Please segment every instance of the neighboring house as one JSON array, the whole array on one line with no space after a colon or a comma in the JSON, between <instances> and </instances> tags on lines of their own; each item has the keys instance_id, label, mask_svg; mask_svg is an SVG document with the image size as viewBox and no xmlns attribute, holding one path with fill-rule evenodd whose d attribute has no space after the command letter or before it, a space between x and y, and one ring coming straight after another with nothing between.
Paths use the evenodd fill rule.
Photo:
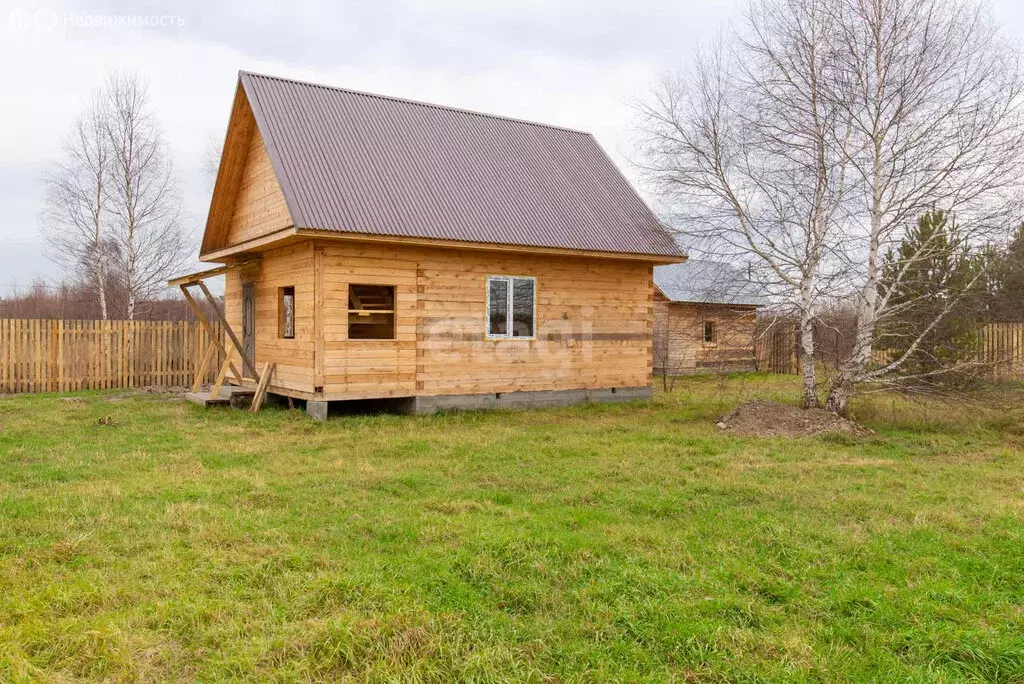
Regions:
<instances>
[{"instance_id":1,"label":"neighboring house","mask_svg":"<svg viewBox=\"0 0 1024 684\"><path fill-rule=\"evenodd\" d=\"M406 397L408 410L563 403L650 397L652 379L653 265L683 261L682 252L590 134L554 126L243 72L240 76L200 255L201 260L228 266L171 281L186 286L226 270L225 316L246 358L246 386L255 383L254 370L273 362L269 392L306 400L309 412L325 416L328 401Z\"/></svg>"},{"instance_id":2,"label":"neighboring house","mask_svg":"<svg viewBox=\"0 0 1024 684\"><path fill-rule=\"evenodd\" d=\"M721 262L701 260L683 262L654 268L655 295L654 354L654 373L671 375L719 370L733 371L756 370L755 341L757 307L764 303L757 287L752 284L743 271Z\"/></svg>"}]
</instances>

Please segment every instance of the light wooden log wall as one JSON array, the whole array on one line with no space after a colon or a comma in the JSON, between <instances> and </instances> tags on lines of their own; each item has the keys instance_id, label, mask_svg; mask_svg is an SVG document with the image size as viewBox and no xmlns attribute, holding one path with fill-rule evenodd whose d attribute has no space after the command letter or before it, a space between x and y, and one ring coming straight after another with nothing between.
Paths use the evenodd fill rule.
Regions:
<instances>
[{"instance_id":1,"label":"light wooden log wall","mask_svg":"<svg viewBox=\"0 0 1024 684\"><path fill-rule=\"evenodd\" d=\"M652 362L653 288L651 264L642 262L450 250L402 251L403 258L416 262L416 338L415 395L428 395L651 386ZM485 340L486 275L529 275L536 278L536 340Z\"/></svg>"},{"instance_id":2,"label":"light wooden log wall","mask_svg":"<svg viewBox=\"0 0 1024 684\"><path fill-rule=\"evenodd\" d=\"M242 304L242 282L253 282L255 286L256 307L255 330L255 360L257 367L267 362L276 364L270 391L313 392L315 387L314 368L314 300L314 258L312 242L300 244L267 252L253 271L237 270L227 273L225 283L225 313L228 322L241 341L243 337ZM293 339L280 338L278 326L279 290L284 287L293 287L295 296L295 333Z\"/></svg>"},{"instance_id":3,"label":"light wooden log wall","mask_svg":"<svg viewBox=\"0 0 1024 684\"><path fill-rule=\"evenodd\" d=\"M0 393L47 392L161 386L189 386L211 340L198 322L170 321L119 321L28 319L0 319ZM206 381L211 382L222 359L217 358L216 363L210 364ZM214 334L223 335L220 325L214 324Z\"/></svg>"},{"instance_id":4,"label":"light wooden log wall","mask_svg":"<svg viewBox=\"0 0 1024 684\"><path fill-rule=\"evenodd\" d=\"M237 244L290 226L292 222L282 190L274 172L270 158L259 130L254 128L249 143L232 216L228 228L227 244Z\"/></svg>"},{"instance_id":5,"label":"light wooden log wall","mask_svg":"<svg viewBox=\"0 0 1024 684\"><path fill-rule=\"evenodd\" d=\"M227 275L225 305L229 324L241 335L241 283L248 278L256 283L256 363L273 362L277 366L270 390L333 400L425 395L647 386L651 384L652 270L650 263L333 241L302 243L266 252L254 273L233 272ZM530 275L537 278L536 339L485 340L486 275ZM395 286L396 299L395 340L348 340L348 286L353 283ZM278 288L295 287L295 339L280 339L277 331Z\"/></svg>"}]
</instances>

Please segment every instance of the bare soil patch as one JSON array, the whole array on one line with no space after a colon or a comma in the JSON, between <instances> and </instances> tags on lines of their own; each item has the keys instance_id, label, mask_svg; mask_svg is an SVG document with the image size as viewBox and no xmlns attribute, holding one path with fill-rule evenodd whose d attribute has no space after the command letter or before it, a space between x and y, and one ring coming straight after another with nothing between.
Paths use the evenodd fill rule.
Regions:
<instances>
[{"instance_id":1,"label":"bare soil patch","mask_svg":"<svg viewBox=\"0 0 1024 684\"><path fill-rule=\"evenodd\" d=\"M145 396L155 401L172 401L183 400L185 394L191 389L187 387L171 386L144 386L133 388L124 392L106 397L105 401L109 403L114 403L141 396Z\"/></svg>"},{"instance_id":2,"label":"bare soil patch","mask_svg":"<svg viewBox=\"0 0 1024 684\"><path fill-rule=\"evenodd\" d=\"M746 436L806 436L831 432L839 432L857 435L871 435L873 431L838 415L821 409L812 409L806 410L790 405L767 401L753 400L742 404L726 416L717 424L720 429L729 433Z\"/></svg>"}]
</instances>

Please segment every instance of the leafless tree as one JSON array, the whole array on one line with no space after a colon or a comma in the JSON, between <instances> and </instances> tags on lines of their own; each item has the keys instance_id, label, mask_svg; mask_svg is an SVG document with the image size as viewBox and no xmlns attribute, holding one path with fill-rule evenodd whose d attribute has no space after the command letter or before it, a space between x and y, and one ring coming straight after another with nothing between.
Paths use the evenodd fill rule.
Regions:
<instances>
[{"instance_id":1,"label":"leafless tree","mask_svg":"<svg viewBox=\"0 0 1024 684\"><path fill-rule=\"evenodd\" d=\"M211 191L219 170L223 144L223 139L211 132L208 136L201 163L202 170L210 185Z\"/></svg>"},{"instance_id":2,"label":"leafless tree","mask_svg":"<svg viewBox=\"0 0 1024 684\"><path fill-rule=\"evenodd\" d=\"M106 130L108 112L103 96L96 93L84 113L76 121L63 146L63 158L45 178L47 190L42 217L42 234L48 246L47 255L78 281L88 287L97 299L102 320L109 319L108 294L111 259L114 251L104 204L111 180L109 175L111 151Z\"/></svg>"},{"instance_id":3,"label":"leafless tree","mask_svg":"<svg viewBox=\"0 0 1024 684\"><path fill-rule=\"evenodd\" d=\"M762 288L796 308L800 321L805 407L817 407L813 328L822 295L830 290L838 258L832 253L847 188L847 155L843 147L849 140L848 113L831 99L826 84L835 79L830 41L837 15L829 0L764 0L751 6L744 27L699 56L691 72L666 76L650 100L640 105L642 166L667 203L685 242L702 252L727 261L746 260Z\"/></svg>"},{"instance_id":4,"label":"leafless tree","mask_svg":"<svg viewBox=\"0 0 1024 684\"><path fill-rule=\"evenodd\" d=\"M677 379L684 372L685 358L682 354L672 354L672 344L677 344L678 340L673 339L668 323L669 311L655 311L655 323L652 335L652 349L654 373L661 375L662 389L667 392L673 391ZM663 315L666 320L659 320Z\"/></svg>"},{"instance_id":5,"label":"leafless tree","mask_svg":"<svg viewBox=\"0 0 1024 684\"><path fill-rule=\"evenodd\" d=\"M37 279L27 286L14 288L0 297L0 318L48 318L70 320L94 320L99 316L98 306L92 287L84 283L49 283ZM136 320L196 321L195 313L183 298L162 298L144 303L138 307L139 315ZM200 300L199 304L209 318L215 314L204 300Z\"/></svg>"},{"instance_id":6,"label":"leafless tree","mask_svg":"<svg viewBox=\"0 0 1024 684\"><path fill-rule=\"evenodd\" d=\"M852 144L844 147L858 190L843 234L848 238L840 250L848 260L857 310L853 351L842 361L829 389L826 408L843 414L858 383L877 382L899 374L904 362L929 332L957 302L952 296L945 310L916 330L906 353L877 368L870 368L872 344L881 325L902 313L890 297L900 283L898 276L887 288L880 285L881 260L887 250L895 246L923 212L936 206L956 216L964 239L974 244L1000 239L1019 219L1024 143L1022 82L1017 53L1009 48L981 6L955 0L843 0L835 8L833 40L836 78L829 98L842 108L852 128ZM929 258L932 247L926 243L904 259L905 271L918 259Z\"/></svg>"},{"instance_id":7,"label":"leafless tree","mask_svg":"<svg viewBox=\"0 0 1024 684\"><path fill-rule=\"evenodd\" d=\"M136 319L140 303L153 299L167 278L185 264L188 242L180 213L181 199L164 139L147 102L147 86L134 74L117 73L109 77L105 92L107 115L105 126L110 148L110 181L104 209L111 215L111 234L118 251L120 280L125 296L124 317L130 320Z\"/></svg>"},{"instance_id":8,"label":"leafless tree","mask_svg":"<svg viewBox=\"0 0 1024 684\"><path fill-rule=\"evenodd\" d=\"M1024 87L1016 51L1009 47L983 9L969 0L762 0L751 7L744 29L700 57L690 78L668 77L643 109L645 166L671 204L689 243L717 255L752 259L756 274L779 301L791 301L799 317L806 406L815 405L814 321L829 304L854 300L854 336L829 385L826 408L843 413L858 383L894 383L919 345L959 303L960 294L951 292L934 317L913 330L905 352L872 367L872 345L888 322L899 320L908 304L892 297L902 286L901 273L882 282L882 260L927 209L939 208L954 216L967 246L1001 242L1020 219L1024 158ZM904 272L932 256L937 246L925 243L913 254L901 255Z\"/></svg>"}]
</instances>

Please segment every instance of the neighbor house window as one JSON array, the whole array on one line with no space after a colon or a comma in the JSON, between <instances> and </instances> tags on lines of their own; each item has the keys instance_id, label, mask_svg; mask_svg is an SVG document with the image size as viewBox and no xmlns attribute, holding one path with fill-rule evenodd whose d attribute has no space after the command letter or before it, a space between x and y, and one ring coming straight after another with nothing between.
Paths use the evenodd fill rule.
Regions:
<instances>
[{"instance_id":1,"label":"neighbor house window","mask_svg":"<svg viewBox=\"0 0 1024 684\"><path fill-rule=\"evenodd\" d=\"M707 344L714 344L717 340L717 329L714 321L704 321L703 328L703 341Z\"/></svg>"},{"instance_id":2,"label":"neighbor house window","mask_svg":"<svg viewBox=\"0 0 1024 684\"><path fill-rule=\"evenodd\" d=\"M282 287L278 289L278 311L279 337L292 340L295 336L295 287Z\"/></svg>"},{"instance_id":3,"label":"neighbor house window","mask_svg":"<svg viewBox=\"0 0 1024 684\"><path fill-rule=\"evenodd\" d=\"M535 337L536 291L536 282L534 277L506 276L487 276L487 338L531 338Z\"/></svg>"},{"instance_id":4,"label":"neighbor house window","mask_svg":"<svg viewBox=\"0 0 1024 684\"><path fill-rule=\"evenodd\" d=\"M368 285L364 284L350 284L348 291L348 339L395 339L395 286Z\"/></svg>"}]
</instances>

